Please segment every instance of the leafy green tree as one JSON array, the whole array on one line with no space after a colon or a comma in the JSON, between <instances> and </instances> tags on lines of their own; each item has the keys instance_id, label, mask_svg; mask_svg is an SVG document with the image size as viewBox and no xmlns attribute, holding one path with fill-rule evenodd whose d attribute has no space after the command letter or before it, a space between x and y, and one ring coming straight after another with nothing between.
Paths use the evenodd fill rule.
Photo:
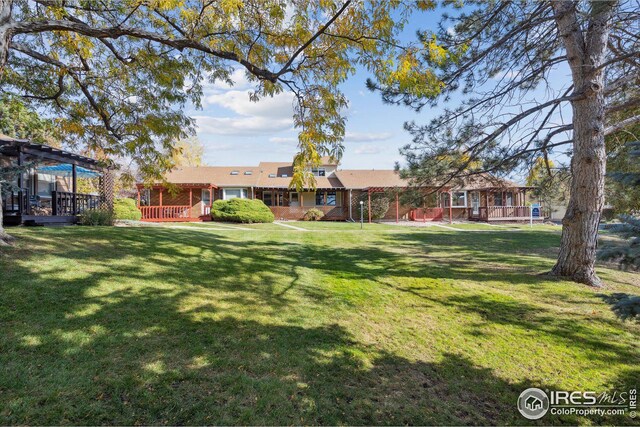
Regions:
<instances>
[{"instance_id":1,"label":"leafy green tree","mask_svg":"<svg viewBox=\"0 0 640 427\"><path fill-rule=\"evenodd\" d=\"M42 118L37 112L31 109L18 97L5 94L0 94L0 133L14 138L25 139L38 143L44 143L58 147L59 143L54 121Z\"/></svg>"},{"instance_id":2,"label":"leafy green tree","mask_svg":"<svg viewBox=\"0 0 640 427\"><path fill-rule=\"evenodd\" d=\"M570 198L564 219L560 253L551 274L595 286L602 284L594 270L598 227L603 206L606 158L605 136L640 122L640 114L631 114L621 120L619 113L638 105L640 98L630 90L640 81L640 69L638 65L640 9L635 1L499 1L489 2L472 0L463 2L447 1L448 9L436 31L419 31L420 51L414 55L420 68L429 68L442 85L440 91L418 96L412 92L412 82L368 81L369 88L380 91L384 101L416 108L435 107L438 102L455 100L457 104L426 124L407 123L406 127L413 136L413 142L402 150L408 164L407 171L420 183L434 182L443 185L458 177L487 172L506 174L532 164L536 157L564 150L571 159L571 178ZM565 65L570 71L570 83L561 85L552 73ZM435 77L430 73L422 81L429 81ZM472 166L479 160L480 167Z\"/></svg>"},{"instance_id":3,"label":"leafy green tree","mask_svg":"<svg viewBox=\"0 0 640 427\"><path fill-rule=\"evenodd\" d=\"M205 82L223 81L232 84L231 73L240 66L255 86L252 101L287 90L295 94L294 123L299 132L299 154L295 157L293 183L296 187L315 182L305 167L319 162L322 155L341 156L345 124L344 110L347 100L338 87L360 65L383 81L389 76L400 83L416 80L413 54L399 46L397 37L415 5L397 1L277 0L127 0L110 2L46 0L0 0L0 83L2 92L17 96L56 119L56 125L67 143L101 154L106 158L134 158L141 177L157 180L170 167L172 143L193 134L193 120L183 113L188 101L199 107ZM419 94L431 90L430 84L422 84L412 92ZM419 1L418 8L434 7L430 2Z\"/></svg>"}]
</instances>

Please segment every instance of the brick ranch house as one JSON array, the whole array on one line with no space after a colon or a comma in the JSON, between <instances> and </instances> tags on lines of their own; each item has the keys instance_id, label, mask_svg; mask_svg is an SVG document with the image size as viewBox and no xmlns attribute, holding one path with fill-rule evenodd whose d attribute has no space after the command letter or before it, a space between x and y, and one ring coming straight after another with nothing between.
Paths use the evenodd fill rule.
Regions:
<instances>
[{"instance_id":1,"label":"brick ranch house","mask_svg":"<svg viewBox=\"0 0 640 427\"><path fill-rule=\"evenodd\" d=\"M360 199L368 203L373 194L385 192L391 196L390 208L383 219L390 220L407 220L422 221L463 219L483 221L521 221L529 219L529 208L526 204L527 192L530 188L486 174L477 176L458 185L439 189L429 205L419 208L403 205L399 194L409 189L409 183L392 170L356 170L340 169L339 164L324 157L319 166L311 170L316 180L316 188L299 191L289 188L293 170L291 162L262 162L257 166L204 166L179 168L167 174L166 182L149 185L138 183L138 203L144 221L156 222L167 221L196 221L209 220L210 208L214 200L238 198L259 199L269 206L277 219L294 220L302 219L306 211L312 208L322 210L325 220L358 221L360 217Z\"/></svg>"}]
</instances>

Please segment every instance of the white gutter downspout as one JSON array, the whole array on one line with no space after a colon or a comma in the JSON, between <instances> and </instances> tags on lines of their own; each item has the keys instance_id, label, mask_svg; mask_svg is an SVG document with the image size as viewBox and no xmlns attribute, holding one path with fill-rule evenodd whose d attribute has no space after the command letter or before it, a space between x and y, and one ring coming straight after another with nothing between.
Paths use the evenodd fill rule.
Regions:
<instances>
[{"instance_id":1,"label":"white gutter downspout","mask_svg":"<svg viewBox=\"0 0 640 427\"><path fill-rule=\"evenodd\" d=\"M349 217L352 222L354 221L352 217L352 189L349 189Z\"/></svg>"}]
</instances>

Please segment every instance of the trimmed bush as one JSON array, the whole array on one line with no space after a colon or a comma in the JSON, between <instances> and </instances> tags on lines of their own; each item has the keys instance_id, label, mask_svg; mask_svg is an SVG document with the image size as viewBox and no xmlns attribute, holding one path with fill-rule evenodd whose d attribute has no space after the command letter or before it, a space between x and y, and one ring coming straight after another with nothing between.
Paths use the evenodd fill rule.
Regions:
<instances>
[{"instance_id":1,"label":"trimmed bush","mask_svg":"<svg viewBox=\"0 0 640 427\"><path fill-rule=\"evenodd\" d=\"M305 221L317 221L321 219L324 215L324 214L321 210L314 208L312 208L305 212L303 219Z\"/></svg>"},{"instance_id":2,"label":"trimmed bush","mask_svg":"<svg viewBox=\"0 0 640 427\"><path fill-rule=\"evenodd\" d=\"M112 226L114 221L114 217L113 213L109 210L103 209L92 209L84 212L80 215L79 224L83 225L92 226Z\"/></svg>"},{"instance_id":3,"label":"trimmed bush","mask_svg":"<svg viewBox=\"0 0 640 427\"><path fill-rule=\"evenodd\" d=\"M142 215L136 204L136 201L130 198L119 198L114 200L114 215L115 219L120 220L133 220L137 221L140 220Z\"/></svg>"},{"instance_id":4,"label":"trimmed bush","mask_svg":"<svg viewBox=\"0 0 640 427\"><path fill-rule=\"evenodd\" d=\"M244 223L269 223L274 221L274 216L270 209L260 200L255 200L235 198L230 200L218 200L213 203L211 210L211 216L214 221L224 221Z\"/></svg>"}]
</instances>

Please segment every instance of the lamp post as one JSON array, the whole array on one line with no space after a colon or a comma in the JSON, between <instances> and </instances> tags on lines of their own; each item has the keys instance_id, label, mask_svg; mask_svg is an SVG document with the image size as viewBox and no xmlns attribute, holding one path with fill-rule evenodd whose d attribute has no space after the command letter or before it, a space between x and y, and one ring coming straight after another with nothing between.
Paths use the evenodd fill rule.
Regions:
<instances>
[{"instance_id":1,"label":"lamp post","mask_svg":"<svg viewBox=\"0 0 640 427\"><path fill-rule=\"evenodd\" d=\"M361 229L363 229L363 220L364 216L363 215L363 211L364 201L361 200L359 203L360 203L361 225Z\"/></svg>"}]
</instances>

